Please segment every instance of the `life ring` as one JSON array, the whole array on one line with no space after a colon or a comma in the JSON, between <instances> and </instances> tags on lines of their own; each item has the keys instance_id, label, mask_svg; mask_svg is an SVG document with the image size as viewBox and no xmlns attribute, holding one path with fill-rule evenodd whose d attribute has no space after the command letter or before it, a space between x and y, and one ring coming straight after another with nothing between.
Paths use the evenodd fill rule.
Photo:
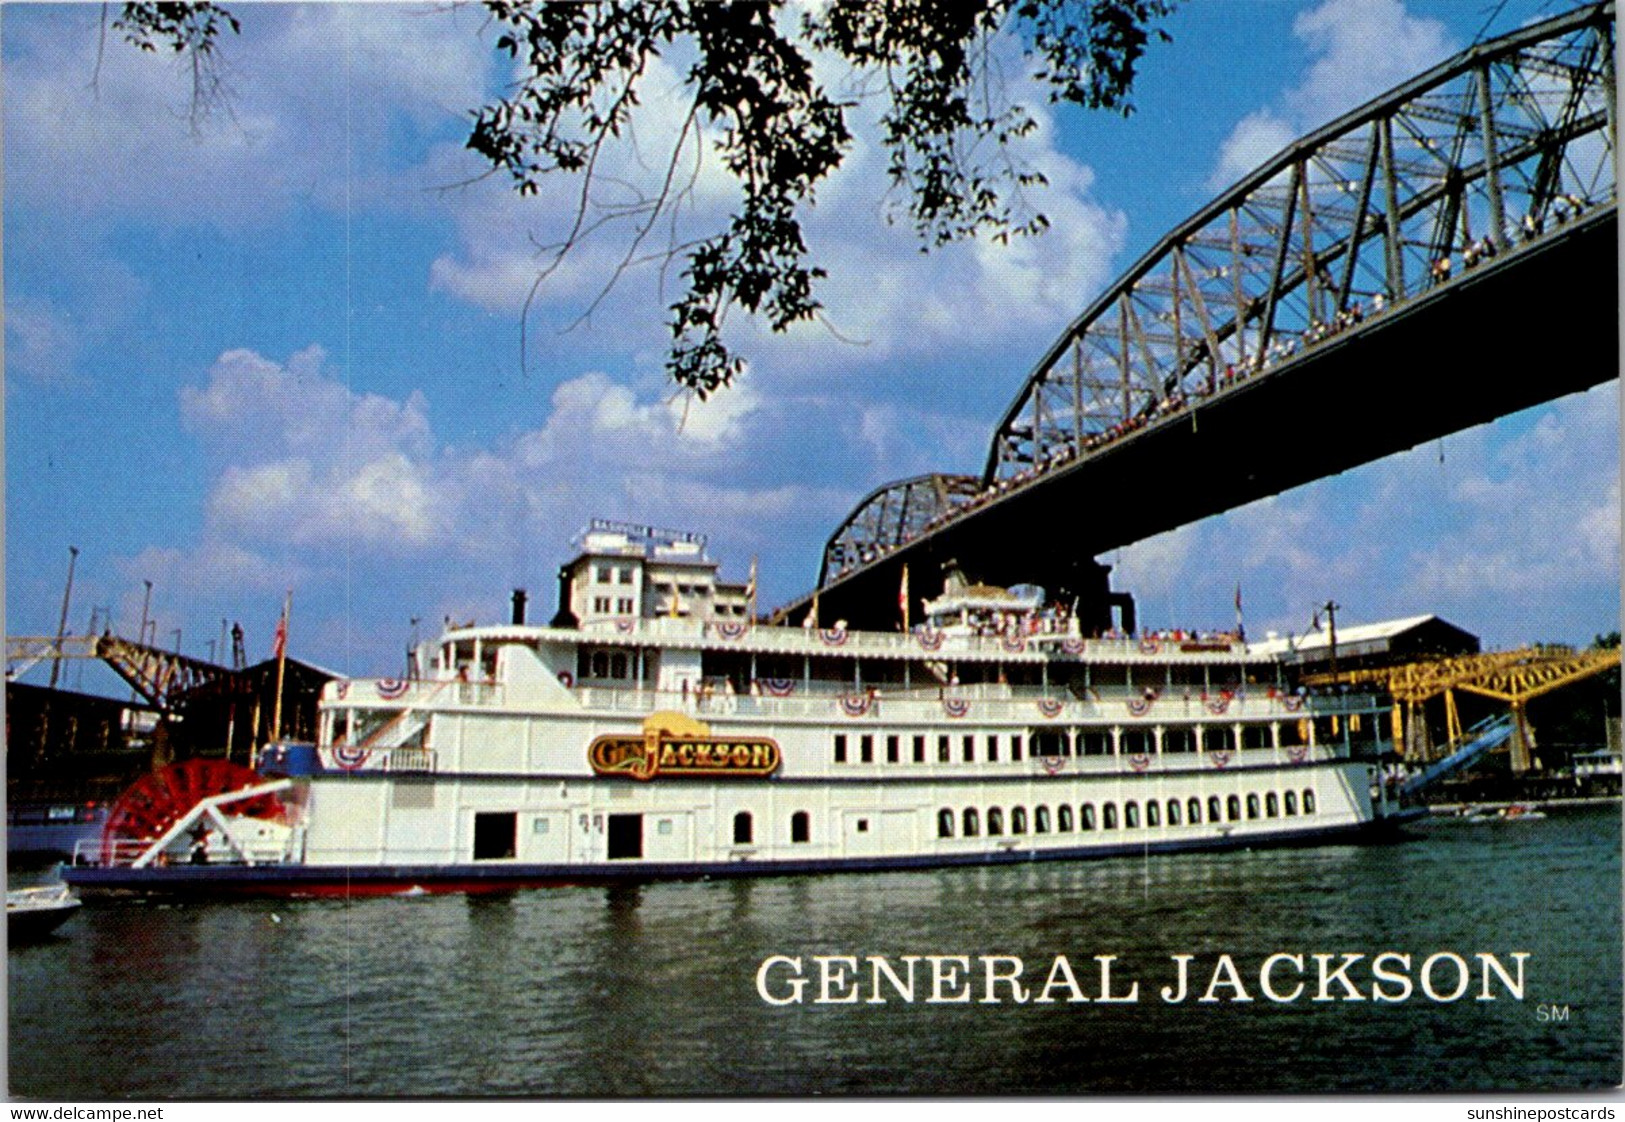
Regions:
<instances>
[{"instance_id":1,"label":"life ring","mask_svg":"<svg viewBox=\"0 0 1625 1122\"><path fill-rule=\"evenodd\" d=\"M557 675L558 680L564 687L569 688L573 687L574 683L573 675L567 670L560 670Z\"/></svg>"}]
</instances>

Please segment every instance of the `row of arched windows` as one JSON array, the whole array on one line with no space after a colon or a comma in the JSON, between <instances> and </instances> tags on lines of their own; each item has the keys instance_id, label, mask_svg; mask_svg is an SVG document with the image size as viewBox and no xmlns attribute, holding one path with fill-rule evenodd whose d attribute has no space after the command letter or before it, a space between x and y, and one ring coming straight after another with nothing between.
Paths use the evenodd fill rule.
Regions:
<instances>
[{"instance_id":1,"label":"row of arched windows","mask_svg":"<svg viewBox=\"0 0 1625 1122\"><path fill-rule=\"evenodd\" d=\"M735 814L733 821L733 843L738 845L752 844L754 839L753 816L749 811L741 811ZM790 818L790 841L795 844L810 842L810 814L805 811L795 811Z\"/></svg>"},{"instance_id":2,"label":"row of arched windows","mask_svg":"<svg viewBox=\"0 0 1625 1122\"><path fill-rule=\"evenodd\" d=\"M938 837L979 837L984 831L990 836L1016 835L1033 834L1070 833L1076 828L1083 831L1139 828L1142 824L1142 803L1129 799L1120 805L1110 800L1097 806L1086 802L1076 809L1066 803L1055 807L1053 817L1049 806L1041 805L1033 809L1030 820L1027 807L1010 807L1008 813L1001 807L986 808L966 807L959 811L944 806L938 813ZM1315 814L1316 806L1315 793L1309 788L1300 792L1293 791L1246 795L1210 796L1206 801L1194 796L1188 799L1148 800L1143 803L1143 826L1152 827L1241 821L1268 818Z\"/></svg>"}]
</instances>

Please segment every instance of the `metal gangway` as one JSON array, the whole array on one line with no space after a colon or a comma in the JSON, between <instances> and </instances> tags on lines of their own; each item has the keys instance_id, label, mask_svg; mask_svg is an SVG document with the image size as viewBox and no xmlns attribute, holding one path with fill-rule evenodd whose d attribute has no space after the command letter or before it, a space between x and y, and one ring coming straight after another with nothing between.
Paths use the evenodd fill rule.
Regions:
<instances>
[{"instance_id":1,"label":"metal gangway","mask_svg":"<svg viewBox=\"0 0 1625 1122\"><path fill-rule=\"evenodd\" d=\"M1481 756L1505 743L1513 734L1516 723L1512 713L1504 712L1487 718L1470 728L1461 739L1461 746L1419 773L1406 779L1399 787L1400 797L1410 797L1442 778L1471 764Z\"/></svg>"}]
</instances>

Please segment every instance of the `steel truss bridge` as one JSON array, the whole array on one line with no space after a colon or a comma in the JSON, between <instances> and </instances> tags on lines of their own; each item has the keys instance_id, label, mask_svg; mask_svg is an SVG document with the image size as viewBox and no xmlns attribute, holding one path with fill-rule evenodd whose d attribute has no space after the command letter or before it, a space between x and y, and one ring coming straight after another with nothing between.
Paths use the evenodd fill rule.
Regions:
<instances>
[{"instance_id":1,"label":"steel truss bridge","mask_svg":"<svg viewBox=\"0 0 1625 1122\"><path fill-rule=\"evenodd\" d=\"M1085 624L1110 625L1104 568L1091 559L1100 553L1617 377L1615 5L1609 0L1475 46L1291 145L1159 241L1074 321L1040 359L998 423L980 476L933 474L884 485L865 498L826 544L816 589L774 613L781 620L846 618L856 626L895 627L903 565L913 564L913 619L943 566L955 562L980 581L1039 584L1059 596L1082 596Z\"/></svg>"}]
</instances>

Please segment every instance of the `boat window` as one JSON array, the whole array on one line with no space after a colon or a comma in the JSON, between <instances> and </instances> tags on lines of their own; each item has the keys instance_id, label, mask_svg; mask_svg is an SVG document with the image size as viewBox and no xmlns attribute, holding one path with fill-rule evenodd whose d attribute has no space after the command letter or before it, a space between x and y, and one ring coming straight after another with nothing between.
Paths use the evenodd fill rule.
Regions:
<instances>
[{"instance_id":1,"label":"boat window","mask_svg":"<svg viewBox=\"0 0 1625 1122\"><path fill-rule=\"evenodd\" d=\"M896 735L888 735L886 742L886 757L888 763L898 763L900 759L900 738Z\"/></svg>"},{"instance_id":2,"label":"boat window","mask_svg":"<svg viewBox=\"0 0 1625 1122\"><path fill-rule=\"evenodd\" d=\"M1019 734L1011 737L1011 746L1012 760L1018 762L1022 759L1023 753L1023 739Z\"/></svg>"},{"instance_id":3,"label":"boat window","mask_svg":"<svg viewBox=\"0 0 1625 1122\"><path fill-rule=\"evenodd\" d=\"M477 861L511 859L516 856L516 812L479 812L474 815L473 859Z\"/></svg>"},{"instance_id":4,"label":"boat window","mask_svg":"<svg viewBox=\"0 0 1625 1122\"><path fill-rule=\"evenodd\" d=\"M1187 812L1187 819L1189 824L1194 825L1200 824L1202 820L1201 805L1200 798L1192 797L1188 799L1186 808Z\"/></svg>"},{"instance_id":5,"label":"boat window","mask_svg":"<svg viewBox=\"0 0 1625 1122\"><path fill-rule=\"evenodd\" d=\"M966 808L963 813L963 835L969 837L973 837L979 835L979 814L975 808Z\"/></svg>"},{"instance_id":6,"label":"boat window","mask_svg":"<svg viewBox=\"0 0 1625 1122\"><path fill-rule=\"evenodd\" d=\"M622 567L618 572L619 582L623 584L631 584L633 581L633 569Z\"/></svg>"},{"instance_id":7,"label":"boat window","mask_svg":"<svg viewBox=\"0 0 1625 1122\"><path fill-rule=\"evenodd\" d=\"M1287 791L1284 797L1284 808L1286 816L1293 816L1297 814L1297 796L1295 792Z\"/></svg>"},{"instance_id":8,"label":"boat window","mask_svg":"<svg viewBox=\"0 0 1625 1122\"><path fill-rule=\"evenodd\" d=\"M752 817L750 813L742 811L734 815L733 826L733 839L735 844L750 844L753 840Z\"/></svg>"},{"instance_id":9,"label":"boat window","mask_svg":"<svg viewBox=\"0 0 1625 1122\"><path fill-rule=\"evenodd\" d=\"M1154 800L1148 800L1145 807L1146 823L1147 827L1155 827L1160 825L1160 805Z\"/></svg>"},{"instance_id":10,"label":"boat window","mask_svg":"<svg viewBox=\"0 0 1625 1122\"><path fill-rule=\"evenodd\" d=\"M988 810L987 815L987 831L990 836L1003 835L1003 811L999 808L995 807Z\"/></svg>"},{"instance_id":11,"label":"boat window","mask_svg":"<svg viewBox=\"0 0 1625 1122\"><path fill-rule=\"evenodd\" d=\"M1270 727L1266 725L1256 724L1249 724L1242 727L1242 748L1247 749L1262 749L1272 747Z\"/></svg>"},{"instance_id":12,"label":"boat window","mask_svg":"<svg viewBox=\"0 0 1625 1122\"><path fill-rule=\"evenodd\" d=\"M1106 802L1102 809L1102 828L1108 830L1117 828L1118 822L1117 808L1114 802Z\"/></svg>"},{"instance_id":13,"label":"boat window","mask_svg":"<svg viewBox=\"0 0 1625 1122\"><path fill-rule=\"evenodd\" d=\"M807 843L810 838L810 814L805 811L796 811L791 818L791 843Z\"/></svg>"},{"instance_id":14,"label":"boat window","mask_svg":"<svg viewBox=\"0 0 1625 1122\"><path fill-rule=\"evenodd\" d=\"M1020 835L1027 833L1027 813L1024 807L1014 807L1011 812L1011 833Z\"/></svg>"},{"instance_id":15,"label":"boat window","mask_svg":"<svg viewBox=\"0 0 1625 1122\"><path fill-rule=\"evenodd\" d=\"M954 836L954 812L947 807L939 811L938 822L938 836L942 838L950 838Z\"/></svg>"},{"instance_id":16,"label":"boat window","mask_svg":"<svg viewBox=\"0 0 1625 1122\"><path fill-rule=\"evenodd\" d=\"M916 735L913 739L913 761L916 763L925 763L926 742L926 738L922 735Z\"/></svg>"},{"instance_id":17,"label":"boat window","mask_svg":"<svg viewBox=\"0 0 1625 1122\"><path fill-rule=\"evenodd\" d=\"M856 833L867 833L869 830L869 821L866 817L856 820Z\"/></svg>"},{"instance_id":18,"label":"boat window","mask_svg":"<svg viewBox=\"0 0 1625 1122\"><path fill-rule=\"evenodd\" d=\"M606 678L610 676L610 664L609 657L606 652L598 651L592 657L592 673L595 678Z\"/></svg>"},{"instance_id":19,"label":"boat window","mask_svg":"<svg viewBox=\"0 0 1625 1122\"><path fill-rule=\"evenodd\" d=\"M628 675L627 668L628 664L626 655L622 653L616 653L611 657L610 676L617 679L625 679Z\"/></svg>"},{"instance_id":20,"label":"boat window","mask_svg":"<svg viewBox=\"0 0 1625 1122\"><path fill-rule=\"evenodd\" d=\"M1124 828L1137 828L1140 824L1140 814L1138 804L1132 800L1126 802L1124 806Z\"/></svg>"},{"instance_id":21,"label":"boat window","mask_svg":"<svg viewBox=\"0 0 1625 1122\"><path fill-rule=\"evenodd\" d=\"M1210 727L1202 729L1202 744L1205 752L1212 752L1231 751L1234 747L1234 739L1233 730L1226 727Z\"/></svg>"},{"instance_id":22,"label":"boat window","mask_svg":"<svg viewBox=\"0 0 1625 1122\"><path fill-rule=\"evenodd\" d=\"M1247 795L1247 815L1248 819L1257 819L1260 815L1259 799L1257 793Z\"/></svg>"},{"instance_id":23,"label":"boat window","mask_svg":"<svg viewBox=\"0 0 1625 1122\"><path fill-rule=\"evenodd\" d=\"M847 759L847 739L845 734L836 734L834 737L834 762L839 763L845 763Z\"/></svg>"},{"instance_id":24,"label":"boat window","mask_svg":"<svg viewBox=\"0 0 1625 1122\"><path fill-rule=\"evenodd\" d=\"M1035 809L1034 826L1035 833L1048 833L1050 829L1050 812L1048 806L1040 806Z\"/></svg>"},{"instance_id":25,"label":"boat window","mask_svg":"<svg viewBox=\"0 0 1625 1122\"><path fill-rule=\"evenodd\" d=\"M1061 757L1069 755L1065 730L1051 729L1038 729L1033 731L1031 739L1032 753L1035 757Z\"/></svg>"},{"instance_id":26,"label":"boat window","mask_svg":"<svg viewBox=\"0 0 1625 1122\"><path fill-rule=\"evenodd\" d=\"M1112 744L1110 734L1103 730L1083 731L1080 735L1080 748L1079 755L1090 756L1112 755Z\"/></svg>"},{"instance_id":27,"label":"boat window","mask_svg":"<svg viewBox=\"0 0 1625 1122\"><path fill-rule=\"evenodd\" d=\"M1314 792L1306 788L1302 794L1302 802L1303 814L1310 815L1314 814L1316 810L1316 802Z\"/></svg>"},{"instance_id":28,"label":"boat window","mask_svg":"<svg viewBox=\"0 0 1625 1122\"><path fill-rule=\"evenodd\" d=\"M1238 821L1241 817L1241 806L1239 796L1232 795L1227 798L1226 808L1227 810L1227 819L1230 821Z\"/></svg>"},{"instance_id":29,"label":"boat window","mask_svg":"<svg viewBox=\"0 0 1625 1122\"><path fill-rule=\"evenodd\" d=\"M1221 812L1221 803L1218 796L1211 796L1208 801L1208 820L1211 824L1223 821L1223 815Z\"/></svg>"},{"instance_id":30,"label":"boat window","mask_svg":"<svg viewBox=\"0 0 1625 1122\"><path fill-rule=\"evenodd\" d=\"M874 744L872 735L865 734L860 737L860 758L862 763L872 763L874 760Z\"/></svg>"},{"instance_id":31,"label":"boat window","mask_svg":"<svg viewBox=\"0 0 1625 1122\"><path fill-rule=\"evenodd\" d=\"M1057 827L1059 832L1072 832L1074 823L1072 808L1068 805L1063 805L1058 808L1057 815Z\"/></svg>"},{"instance_id":32,"label":"boat window","mask_svg":"<svg viewBox=\"0 0 1625 1122\"><path fill-rule=\"evenodd\" d=\"M1195 738L1194 731L1189 728L1167 728L1162 735L1162 752L1167 753L1189 753L1195 751Z\"/></svg>"},{"instance_id":33,"label":"boat window","mask_svg":"<svg viewBox=\"0 0 1625 1122\"><path fill-rule=\"evenodd\" d=\"M1130 729L1124 731L1121 738L1121 751L1126 754L1140 755L1152 753L1152 731L1147 729Z\"/></svg>"},{"instance_id":34,"label":"boat window","mask_svg":"<svg viewBox=\"0 0 1625 1122\"><path fill-rule=\"evenodd\" d=\"M1169 799L1167 803L1167 822L1169 826L1177 826L1181 824L1181 806L1178 799Z\"/></svg>"},{"instance_id":35,"label":"boat window","mask_svg":"<svg viewBox=\"0 0 1625 1122\"><path fill-rule=\"evenodd\" d=\"M1306 745L1308 741L1309 723L1307 719L1284 722L1277 726L1278 745L1282 747L1293 747Z\"/></svg>"},{"instance_id":36,"label":"boat window","mask_svg":"<svg viewBox=\"0 0 1625 1122\"><path fill-rule=\"evenodd\" d=\"M989 735L987 738L987 759L991 762L997 762L999 758L999 740L997 735Z\"/></svg>"},{"instance_id":37,"label":"boat window","mask_svg":"<svg viewBox=\"0 0 1625 1122\"><path fill-rule=\"evenodd\" d=\"M612 579L610 566L604 565L599 565L596 570L596 578L599 583L610 583Z\"/></svg>"},{"instance_id":38,"label":"boat window","mask_svg":"<svg viewBox=\"0 0 1625 1122\"><path fill-rule=\"evenodd\" d=\"M951 759L950 738L945 735L938 736L938 763L948 763Z\"/></svg>"},{"instance_id":39,"label":"boat window","mask_svg":"<svg viewBox=\"0 0 1625 1122\"><path fill-rule=\"evenodd\" d=\"M1266 794L1265 805L1266 817L1274 818L1279 816L1279 809L1278 796L1273 792Z\"/></svg>"},{"instance_id":40,"label":"boat window","mask_svg":"<svg viewBox=\"0 0 1625 1122\"><path fill-rule=\"evenodd\" d=\"M962 738L963 761L967 763L974 762L975 756L975 737L971 735L967 735Z\"/></svg>"}]
</instances>

